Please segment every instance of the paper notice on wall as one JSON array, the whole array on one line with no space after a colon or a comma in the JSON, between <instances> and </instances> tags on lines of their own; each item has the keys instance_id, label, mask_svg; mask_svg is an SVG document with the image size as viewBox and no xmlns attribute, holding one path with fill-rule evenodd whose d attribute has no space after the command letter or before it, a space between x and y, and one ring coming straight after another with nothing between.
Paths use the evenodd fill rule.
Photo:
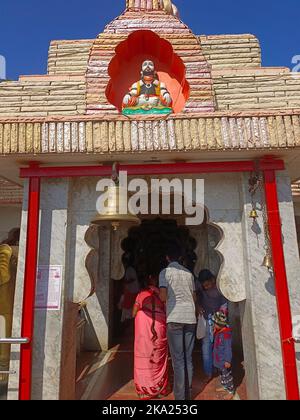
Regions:
<instances>
[{"instance_id":1,"label":"paper notice on wall","mask_svg":"<svg viewBox=\"0 0 300 420\"><path fill-rule=\"evenodd\" d=\"M53 265L49 266L39 266L37 273L37 283L36 296L35 309L45 309L50 311L61 310L61 301L62 279L62 273L63 269L62 266L56 266Z\"/></svg>"},{"instance_id":2,"label":"paper notice on wall","mask_svg":"<svg viewBox=\"0 0 300 420\"><path fill-rule=\"evenodd\" d=\"M293 316L292 320L293 326L293 336L296 343L300 343L300 315L296 315L298 316Z\"/></svg>"}]
</instances>

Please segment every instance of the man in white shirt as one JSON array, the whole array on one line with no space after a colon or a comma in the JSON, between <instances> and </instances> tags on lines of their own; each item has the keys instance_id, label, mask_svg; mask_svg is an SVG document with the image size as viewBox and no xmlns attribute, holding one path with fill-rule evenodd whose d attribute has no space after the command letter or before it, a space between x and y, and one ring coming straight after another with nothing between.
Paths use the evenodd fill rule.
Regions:
<instances>
[{"instance_id":1,"label":"man in white shirt","mask_svg":"<svg viewBox=\"0 0 300 420\"><path fill-rule=\"evenodd\" d=\"M197 318L196 317L196 297L194 277L190 271L178 263L180 256L180 251L178 246L174 245L169 247L166 258L169 264L167 268L161 272L159 280L160 293L160 297L162 301L166 302L167 310L167 334L174 372L174 394L176 400L186 400L191 398L191 392L193 373L193 368L192 355L194 347ZM188 378L188 384L186 384L186 378Z\"/></svg>"}]
</instances>

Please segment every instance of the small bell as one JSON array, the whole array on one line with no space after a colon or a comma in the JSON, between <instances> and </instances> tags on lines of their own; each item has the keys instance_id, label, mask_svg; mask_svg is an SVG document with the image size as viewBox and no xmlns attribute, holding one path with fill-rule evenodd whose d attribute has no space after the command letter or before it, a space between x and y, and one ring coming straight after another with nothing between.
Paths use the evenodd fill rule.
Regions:
<instances>
[{"instance_id":1,"label":"small bell","mask_svg":"<svg viewBox=\"0 0 300 420\"><path fill-rule=\"evenodd\" d=\"M266 269L271 270L273 267L273 263L272 258L268 253L264 258L262 265L262 266L268 268Z\"/></svg>"},{"instance_id":2,"label":"small bell","mask_svg":"<svg viewBox=\"0 0 300 420\"><path fill-rule=\"evenodd\" d=\"M250 213L249 217L255 220L259 217L257 212L256 209L252 209Z\"/></svg>"}]
</instances>

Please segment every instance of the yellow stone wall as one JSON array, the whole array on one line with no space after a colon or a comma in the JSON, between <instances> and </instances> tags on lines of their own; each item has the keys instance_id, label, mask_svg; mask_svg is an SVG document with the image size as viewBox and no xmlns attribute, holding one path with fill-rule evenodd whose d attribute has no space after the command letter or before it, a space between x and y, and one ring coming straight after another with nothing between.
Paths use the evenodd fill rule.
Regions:
<instances>
[{"instance_id":1,"label":"yellow stone wall","mask_svg":"<svg viewBox=\"0 0 300 420\"><path fill-rule=\"evenodd\" d=\"M33 76L31 77L20 77L19 81L9 82L2 82L0 85L0 117L19 116L38 116L63 115L76 115L85 113L85 76Z\"/></svg>"},{"instance_id":2,"label":"yellow stone wall","mask_svg":"<svg viewBox=\"0 0 300 420\"><path fill-rule=\"evenodd\" d=\"M199 38L205 58L209 61L213 69L244 68L256 68L261 66L261 48L258 40L254 35L248 34L230 35L200 36ZM90 51L94 40L87 40L59 41L52 41L50 45L48 59L48 74L85 74ZM108 48L112 43L112 39L108 37L107 44Z\"/></svg>"},{"instance_id":3,"label":"yellow stone wall","mask_svg":"<svg viewBox=\"0 0 300 420\"><path fill-rule=\"evenodd\" d=\"M261 51L258 39L254 36L249 34L229 35L199 36L203 53L212 68L213 87L218 111L227 110L291 109L300 108L300 76L291 73L288 68L273 68L261 67ZM49 48L48 67L48 75L42 76L23 76L17 81L9 81L0 83L0 117L30 116L34 117L38 116L42 117L56 115L69 116L86 114L86 72L91 49L95 41L85 39L68 41L52 41Z\"/></svg>"},{"instance_id":4,"label":"yellow stone wall","mask_svg":"<svg viewBox=\"0 0 300 420\"><path fill-rule=\"evenodd\" d=\"M91 48L93 44L94 40L83 40L61 41L52 41L50 44L48 58L48 74L51 75L74 74L85 74L86 72L88 60Z\"/></svg>"},{"instance_id":5,"label":"yellow stone wall","mask_svg":"<svg viewBox=\"0 0 300 420\"><path fill-rule=\"evenodd\" d=\"M204 35L199 37L204 55L211 65L213 70L217 70L218 69L223 70L235 68L256 68L261 66L261 50L259 40L254 35L248 34L244 34L240 35L218 35L206 36Z\"/></svg>"},{"instance_id":6,"label":"yellow stone wall","mask_svg":"<svg viewBox=\"0 0 300 420\"><path fill-rule=\"evenodd\" d=\"M288 68L259 68L261 69L229 70L225 71L221 70L212 72L215 95L218 110L237 110L260 109L277 109L300 108L300 75L292 74Z\"/></svg>"}]
</instances>

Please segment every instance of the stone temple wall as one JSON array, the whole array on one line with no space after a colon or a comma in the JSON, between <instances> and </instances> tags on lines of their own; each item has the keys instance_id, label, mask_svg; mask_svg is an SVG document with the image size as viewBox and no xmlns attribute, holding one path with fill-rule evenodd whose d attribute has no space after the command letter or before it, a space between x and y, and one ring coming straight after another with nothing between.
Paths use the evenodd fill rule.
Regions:
<instances>
[{"instance_id":1,"label":"stone temple wall","mask_svg":"<svg viewBox=\"0 0 300 420\"><path fill-rule=\"evenodd\" d=\"M239 69L252 68L256 68L261 67L261 49L259 41L253 34L237 34L235 35L201 35L199 38L204 55L207 59L213 70Z\"/></svg>"},{"instance_id":2,"label":"stone temple wall","mask_svg":"<svg viewBox=\"0 0 300 420\"><path fill-rule=\"evenodd\" d=\"M259 41L254 35L248 34L241 34L239 35L202 35L198 37L203 53L213 70L221 70L238 68L242 69L249 68L256 68L261 67L261 50ZM55 40L50 43L48 58L48 75L67 74L85 74L90 53L94 40L90 39L84 39L82 40Z\"/></svg>"},{"instance_id":3,"label":"stone temple wall","mask_svg":"<svg viewBox=\"0 0 300 420\"><path fill-rule=\"evenodd\" d=\"M119 114L118 109L110 103L106 95L106 90L110 81L109 66L116 53L117 47L133 33L139 31L151 31L170 43L174 51L184 64L186 69L185 78L190 90L187 100L188 86L184 84L185 113L198 113L228 110L294 109L300 107L300 79L286 68L264 68L261 63L261 49L258 39L253 35L248 34L228 35L195 35L188 26L177 17L170 1L162 2L158 0L131 0L126 3L126 10L104 28L103 32L94 39L70 40L56 40L51 42L49 50L47 76L21 76L18 81L5 81L0 83L0 117L21 117L71 116L90 114Z\"/></svg>"}]
</instances>

